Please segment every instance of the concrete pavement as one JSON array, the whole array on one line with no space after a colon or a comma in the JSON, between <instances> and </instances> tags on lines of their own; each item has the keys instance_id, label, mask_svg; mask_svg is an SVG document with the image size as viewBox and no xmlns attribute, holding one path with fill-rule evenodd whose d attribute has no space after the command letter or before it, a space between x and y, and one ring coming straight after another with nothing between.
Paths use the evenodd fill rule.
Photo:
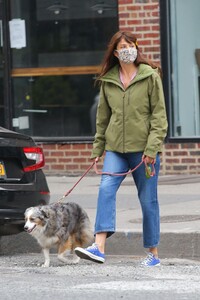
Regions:
<instances>
[{"instance_id":1,"label":"concrete pavement","mask_svg":"<svg viewBox=\"0 0 200 300\"><path fill-rule=\"evenodd\" d=\"M161 224L161 240L159 248L159 254L161 258L179 258L200 260L200 175L178 175L176 176L160 176L159 181L158 190L160 206ZM117 195L117 210L116 233L107 240L106 249L106 254L121 255L137 255L141 256L145 255L142 245L142 222L141 211L137 196L137 191L129 174L122 184ZM78 203L87 211L93 227L94 223L96 210L96 202L100 177L96 175L94 176L88 176L84 177L71 193L63 201L73 201ZM47 176L47 179L51 193L51 202L58 201L77 181L80 177L58 176ZM12 243L10 237L4 237L1 246L3 253L8 247L17 247L18 251L26 252L39 252L40 248L34 240L25 233L12 237ZM20 235L23 239L23 248L20 240Z\"/></svg>"}]
</instances>

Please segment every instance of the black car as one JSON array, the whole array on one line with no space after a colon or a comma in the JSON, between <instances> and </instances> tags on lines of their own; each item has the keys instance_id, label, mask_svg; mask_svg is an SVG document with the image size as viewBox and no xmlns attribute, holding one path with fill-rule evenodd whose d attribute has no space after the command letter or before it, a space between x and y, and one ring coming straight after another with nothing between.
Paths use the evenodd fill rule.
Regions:
<instances>
[{"instance_id":1,"label":"black car","mask_svg":"<svg viewBox=\"0 0 200 300\"><path fill-rule=\"evenodd\" d=\"M41 147L38 147L31 137L8 130L0 126L0 236L18 233L23 230L24 222L24 212L28 207L40 205L45 205L49 203L50 195L49 190L44 173L43 173L42 168L44 165L44 155Z\"/></svg>"}]
</instances>

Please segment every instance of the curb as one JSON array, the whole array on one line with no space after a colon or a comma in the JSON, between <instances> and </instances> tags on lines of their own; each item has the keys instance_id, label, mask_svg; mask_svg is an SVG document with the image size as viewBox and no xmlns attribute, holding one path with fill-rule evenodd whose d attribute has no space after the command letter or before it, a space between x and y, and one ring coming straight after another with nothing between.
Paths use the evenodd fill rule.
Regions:
<instances>
[{"instance_id":1,"label":"curb","mask_svg":"<svg viewBox=\"0 0 200 300\"><path fill-rule=\"evenodd\" d=\"M200 233L196 232L191 233L161 233L161 238L159 248L159 258L178 258L185 259L200 260ZM133 255L140 256L144 254L145 250L142 246L142 234L138 232L117 232L108 239L106 245L106 254L111 255ZM24 253L40 253L41 249L36 240L25 232L19 234L10 236L5 236L1 237L0 250L0 255L12 255ZM56 249L52 249L50 253L56 253Z\"/></svg>"},{"instance_id":2,"label":"curb","mask_svg":"<svg viewBox=\"0 0 200 300\"><path fill-rule=\"evenodd\" d=\"M193 232L195 233L161 233L160 240L160 245L158 246L159 250L159 258L182 258L187 259L200 260L200 242L199 244L200 237L200 233ZM108 239L106 246L106 253L115 255L134 255L139 256L147 250L143 248L142 235L141 233L125 232L118 232Z\"/></svg>"}]
</instances>

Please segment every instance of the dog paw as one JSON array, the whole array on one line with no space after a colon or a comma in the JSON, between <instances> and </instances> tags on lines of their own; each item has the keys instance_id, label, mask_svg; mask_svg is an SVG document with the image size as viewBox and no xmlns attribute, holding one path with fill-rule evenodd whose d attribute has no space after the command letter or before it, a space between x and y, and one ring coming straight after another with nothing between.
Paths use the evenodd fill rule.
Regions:
<instances>
[{"instance_id":1,"label":"dog paw","mask_svg":"<svg viewBox=\"0 0 200 300\"><path fill-rule=\"evenodd\" d=\"M41 267L46 268L50 267L49 266L49 263L45 263L41 265Z\"/></svg>"},{"instance_id":2,"label":"dog paw","mask_svg":"<svg viewBox=\"0 0 200 300\"><path fill-rule=\"evenodd\" d=\"M78 257L76 257L72 259L72 263L74 264L78 264L80 260L80 258Z\"/></svg>"},{"instance_id":3,"label":"dog paw","mask_svg":"<svg viewBox=\"0 0 200 300\"><path fill-rule=\"evenodd\" d=\"M79 258L71 259L66 258L61 255L58 255L58 260L66 264L70 265L77 264L79 260Z\"/></svg>"}]
</instances>

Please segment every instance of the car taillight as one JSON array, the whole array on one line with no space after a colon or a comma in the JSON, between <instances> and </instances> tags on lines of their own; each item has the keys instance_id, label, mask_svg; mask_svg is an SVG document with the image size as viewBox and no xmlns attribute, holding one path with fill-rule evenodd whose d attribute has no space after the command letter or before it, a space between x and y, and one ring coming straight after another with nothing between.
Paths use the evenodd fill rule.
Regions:
<instances>
[{"instance_id":1,"label":"car taillight","mask_svg":"<svg viewBox=\"0 0 200 300\"><path fill-rule=\"evenodd\" d=\"M24 153L27 159L34 161L34 163L30 165L29 165L23 169L25 173L26 172L34 171L43 167L45 163L44 160L44 156L42 148L38 147L26 147L24 148L23 149Z\"/></svg>"}]
</instances>

